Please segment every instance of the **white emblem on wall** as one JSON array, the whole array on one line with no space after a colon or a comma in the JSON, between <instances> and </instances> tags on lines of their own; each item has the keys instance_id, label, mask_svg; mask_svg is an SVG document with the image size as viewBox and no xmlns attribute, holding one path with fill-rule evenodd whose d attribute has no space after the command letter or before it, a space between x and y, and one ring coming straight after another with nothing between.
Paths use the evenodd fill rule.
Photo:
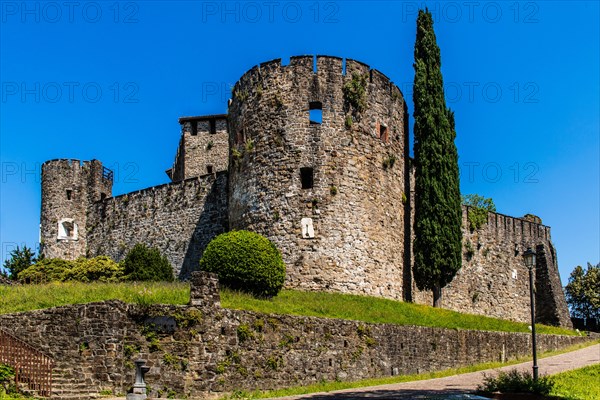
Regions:
<instances>
[{"instance_id":1,"label":"white emblem on wall","mask_svg":"<svg viewBox=\"0 0 600 400\"><path fill-rule=\"evenodd\" d=\"M58 232L57 239L62 240L78 240L78 227L72 218L64 218L58 221Z\"/></svg>"},{"instance_id":2,"label":"white emblem on wall","mask_svg":"<svg viewBox=\"0 0 600 400\"><path fill-rule=\"evenodd\" d=\"M517 279L517 270L515 269L513 269L512 273L512 277L513 279Z\"/></svg>"},{"instance_id":3,"label":"white emblem on wall","mask_svg":"<svg viewBox=\"0 0 600 400\"><path fill-rule=\"evenodd\" d=\"M314 231L312 218L302 218L301 222L302 228L302 237L305 238L314 238Z\"/></svg>"}]
</instances>

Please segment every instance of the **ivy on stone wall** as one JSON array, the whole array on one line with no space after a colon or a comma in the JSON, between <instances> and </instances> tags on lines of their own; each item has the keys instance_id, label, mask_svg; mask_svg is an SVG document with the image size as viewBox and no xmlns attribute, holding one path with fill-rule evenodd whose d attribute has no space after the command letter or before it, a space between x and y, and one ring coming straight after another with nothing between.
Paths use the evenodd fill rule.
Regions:
<instances>
[{"instance_id":1,"label":"ivy on stone wall","mask_svg":"<svg viewBox=\"0 0 600 400\"><path fill-rule=\"evenodd\" d=\"M361 74L357 72L352 72L352 79L344 85L343 90L346 102L354 109L353 115L357 115L366 110L367 106L366 94L367 82L367 74Z\"/></svg>"},{"instance_id":2,"label":"ivy on stone wall","mask_svg":"<svg viewBox=\"0 0 600 400\"><path fill-rule=\"evenodd\" d=\"M468 217L469 227L471 231L477 230L487 223L488 216L488 212L495 212L496 210L495 204L491 198L486 198L476 194L462 195L462 203L469 206L468 213Z\"/></svg>"}]
</instances>

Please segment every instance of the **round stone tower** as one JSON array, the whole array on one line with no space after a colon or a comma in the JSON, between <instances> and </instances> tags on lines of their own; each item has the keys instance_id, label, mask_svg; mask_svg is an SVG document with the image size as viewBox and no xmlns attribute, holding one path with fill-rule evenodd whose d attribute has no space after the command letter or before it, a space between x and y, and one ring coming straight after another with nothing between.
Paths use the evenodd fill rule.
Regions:
<instances>
[{"instance_id":1,"label":"round stone tower","mask_svg":"<svg viewBox=\"0 0 600 400\"><path fill-rule=\"evenodd\" d=\"M282 66L280 60L264 63L247 71L235 85L229 111L230 164L229 169L229 219L231 229L246 229L268 236L282 251L287 270L286 286L307 290L328 290L403 299L403 281L411 283L405 267L409 261L405 239L409 216L407 110L401 91L383 74L357 61L323 56L300 56L291 58L289 65Z\"/></svg>"},{"instance_id":2,"label":"round stone tower","mask_svg":"<svg viewBox=\"0 0 600 400\"><path fill-rule=\"evenodd\" d=\"M113 175L111 171L103 167L101 162L97 160L87 161L82 164L79 160L58 159L45 162L42 166L42 195L40 228L41 250L45 257L50 258L58 257L66 259L73 259L86 255L87 245L86 239L88 206L94 202L112 196Z\"/></svg>"}]
</instances>

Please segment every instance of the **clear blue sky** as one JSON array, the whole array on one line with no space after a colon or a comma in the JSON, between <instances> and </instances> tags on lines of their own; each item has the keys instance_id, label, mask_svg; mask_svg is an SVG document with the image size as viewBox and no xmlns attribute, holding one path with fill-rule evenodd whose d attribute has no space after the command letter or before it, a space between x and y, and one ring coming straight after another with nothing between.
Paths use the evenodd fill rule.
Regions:
<instances>
[{"instance_id":1,"label":"clear blue sky","mask_svg":"<svg viewBox=\"0 0 600 400\"><path fill-rule=\"evenodd\" d=\"M247 70L262 61L304 54L328 54L360 60L385 73L402 89L412 113L413 51L417 8L425 3L433 11L448 104L455 111L462 192L492 196L500 213L519 216L532 212L552 227L563 285L574 265L599 262L600 199L599 86L600 13L597 1L476 1L472 2L314 1L199 2L191 1L76 1L40 2L1 1L0 76L2 91L0 118L1 154L0 236L2 260L17 243L37 247L40 203L39 165L49 158L99 159L116 171L115 195L167 182L164 171L172 165L179 136L179 116L225 113L231 85Z\"/></svg>"}]
</instances>

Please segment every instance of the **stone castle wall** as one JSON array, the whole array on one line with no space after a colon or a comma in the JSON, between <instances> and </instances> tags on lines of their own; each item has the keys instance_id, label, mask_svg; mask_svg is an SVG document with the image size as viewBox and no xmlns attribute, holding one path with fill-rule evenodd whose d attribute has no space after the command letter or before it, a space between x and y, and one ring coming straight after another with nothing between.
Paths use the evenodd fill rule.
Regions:
<instances>
[{"instance_id":1,"label":"stone castle wall","mask_svg":"<svg viewBox=\"0 0 600 400\"><path fill-rule=\"evenodd\" d=\"M226 115L214 115L216 116L184 117L179 119L182 132L179 146L172 172L171 179L176 181L218 172L226 171L228 167L228 157L229 147Z\"/></svg>"},{"instance_id":2,"label":"stone castle wall","mask_svg":"<svg viewBox=\"0 0 600 400\"><path fill-rule=\"evenodd\" d=\"M46 353L56 361L52 390L55 398L86 399L98 397L101 391L110 390L115 394L124 393L133 385L133 361L139 358L145 359L151 368L145 380L154 397L166 397L169 392L177 397L200 398L211 393L238 390L269 389L338 380L343 381L433 371L492 361L505 361L529 355L531 350L530 334L449 329L385 324L370 324L354 321L295 316L273 315L220 308L216 303L219 299L215 277L202 276L192 279L202 287L201 299L192 302L203 306L151 306L146 308L114 301L62 307L0 316L0 327ZM554 350L589 340L580 336L538 335L538 351Z\"/></svg>"},{"instance_id":3,"label":"stone castle wall","mask_svg":"<svg viewBox=\"0 0 600 400\"><path fill-rule=\"evenodd\" d=\"M85 256L87 244L87 211L90 204L102 198L111 196L112 190L112 179L104 175L104 169L99 161L94 160L81 163L79 160L59 159L45 162L42 166L42 180L41 229L40 234L42 251L46 257L51 258L56 257L70 259Z\"/></svg>"},{"instance_id":4,"label":"stone castle wall","mask_svg":"<svg viewBox=\"0 0 600 400\"><path fill-rule=\"evenodd\" d=\"M315 72L313 56L291 57L289 65L283 67L278 59L250 69L236 84L229 111L229 142L232 154L229 167L229 219L231 229L247 229L266 235L281 249L287 268L286 286L306 290L328 290L403 299L402 279L404 254L405 180L405 164L408 148L405 127L407 116L404 100L398 88L384 75L362 63L347 59L344 75L342 58L317 56ZM355 117L351 124L346 121L354 115L343 93L344 85L352 80L353 74L366 75L366 110ZM310 109L321 110L323 120L310 123Z\"/></svg>"},{"instance_id":5,"label":"stone castle wall","mask_svg":"<svg viewBox=\"0 0 600 400\"><path fill-rule=\"evenodd\" d=\"M522 219L511 217L496 213L488 213L488 222L479 229L471 231L468 227L468 207L463 206L463 254L462 267L453 280L442 290L442 307L454 310L525 322L530 321L528 268L524 264L523 253L529 247L536 251L537 264L535 274L537 317L538 321L554 325L570 326L570 319L563 293L551 239L549 227ZM414 287L413 298L416 303L432 304L431 292L420 292Z\"/></svg>"},{"instance_id":6,"label":"stone castle wall","mask_svg":"<svg viewBox=\"0 0 600 400\"><path fill-rule=\"evenodd\" d=\"M140 242L158 248L172 263L177 277L186 279L195 268L207 243L219 233L233 229L247 229L265 235L281 249L287 269L286 288L371 295L431 305L431 293L418 291L412 279L414 172L408 154L408 113L402 94L386 76L357 61L325 56L298 56L284 67L278 59L250 69L234 86L228 114L180 118L181 138L173 167L167 172L174 183L102 200L112 192L102 163L56 160L43 164L41 236L46 257L75 258L79 256L108 255L120 261L131 247ZM529 320L528 279L521 253L529 246L537 251L536 282L539 321L571 326L548 227L516 218L490 213L488 224L472 233L467 227L467 208L463 212L463 266L453 281L443 290L443 306L454 310L522 321ZM365 76L365 110L357 113L343 89L356 76ZM60 219L69 218L78 223L78 240L57 240ZM310 114L321 113L321 120ZM68 189L72 199L65 198Z\"/></svg>"},{"instance_id":7,"label":"stone castle wall","mask_svg":"<svg viewBox=\"0 0 600 400\"><path fill-rule=\"evenodd\" d=\"M197 269L199 260L208 242L217 235L228 230L227 215L227 173L220 173L213 175L207 175L126 194L94 203L90 208L88 215L88 231L87 236L88 256L107 255L119 262L135 244L142 243L159 249L171 262L176 277L186 279L192 271Z\"/></svg>"}]
</instances>

